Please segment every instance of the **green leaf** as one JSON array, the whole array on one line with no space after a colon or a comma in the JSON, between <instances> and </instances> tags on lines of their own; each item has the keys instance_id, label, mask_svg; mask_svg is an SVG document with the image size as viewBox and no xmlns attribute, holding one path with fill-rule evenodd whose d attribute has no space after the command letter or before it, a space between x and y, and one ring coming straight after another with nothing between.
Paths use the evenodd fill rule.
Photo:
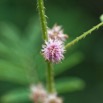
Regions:
<instances>
[{"instance_id":1,"label":"green leaf","mask_svg":"<svg viewBox=\"0 0 103 103\"><path fill-rule=\"evenodd\" d=\"M80 52L75 52L75 53L71 55L67 58L60 64L55 65L55 75L58 75L66 71L66 70L71 69L82 62L84 58L84 55Z\"/></svg>"},{"instance_id":2,"label":"green leaf","mask_svg":"<svg viewBox=\"0 0 103 103\"><path fill-rule=\"evenodd\" d=\"M72 92L80 90L83 90L85 86L85 82L82 80L78 78L73 77L69 78L71 77L67 78L64 78L60 80L59 79L56 83L56 88L59 94L60 93L65 93Z\"/></svg>"},{"instance_id":3,"label":"green leaf","mask_svg":"<svg viewBox=\"0 0 103 103\"><path fill-rule=\"evenodd\" d=\"M40 34L41 29L39 21L36 17L34 19L34 17L30 19L29 24L26 29L25 32L24 43L24 47L28 48L28 50L32 51L34 54L34 51L36 55L39 51L40 51L42 38L41 37L41 32Z\"/></svg>"},{"instance_id":4,"label":"green leaf","mask_svg":"<svg viewBox=\"0 0 103 103\"><path fill-rule=\"evenodd\" d=\"M1 34L3 35L0 35L1 39L0 46L0 58L1 56L0 65L0 79L6 81L14 82L22 84L27 84L32 81L33 83L37 79L35 75L36 73L35 67L36 61L35 57L38 55L36 54L38 49L36 49L38 45L37 44L41 41L37 40L41 37L38 34L40 31L40 27L39 29L38 23L36 20L34 24L34 22L31 23L33 23L31 33L29 29L27 33L29 34L27 36L26 34L23 38L18 34L20 34L16 29L16 27L14 25L2 23L0 28L1 30ZM35 32L36 34L34 34L34 30ZM35 62L34 60L35 58ZM30 79L27 79L28 78Z\"/></svg>"},{"instance_id":5,"label":"green leaf","mask_svg":"<svg viewBox=\"0 0 103 103\"><path fill-rule=\"evenodd\" d=\"M36 67L37 73L38 75L40 80L44 80L45 79L46 71L46 64L43 57L41 55L37 55L35 59L36 63L36 65L37 69Z\"/></svg>"},{"instance_id":6,"label":"green leaf","mask_svg":"<svg viewBox=\"0 0 103 103\"><path fill-rule=\"evenodd\" d=\"M14 90L1 97L1 102L4 103L24 103L30 100L29 95L30 97L29 90L27 89L17 89L15 90Z\"/></svg>"},{"instance_id":7,"label":"green leaf","mask_svg":"<svg viewBox=\"0 0 103 103\"><path fill-rule=\"evenodd\" d=\"M17 46L20 40L19 35L20 37L21 32L18 30L16 26L10 23L6 23L2 22L1 24L0 22L0 32L1 36L0 34L1 39L0 37L1 41L2 42L6 44L6 45L14 47Z\"/></svg>"},{"instance_id":8,"label":"green leaf","mask_svg":"<svg viewBox=\"0 0 103 103\"><path fill-rule=\"evenodd\" d=\"M2 80L12 82L23 84L27 84L29 81L27 79L26 68L23 68L16 65L13 65L12 63L1 60L0 61L0 80Z\"/></svg>"}]
</instances>

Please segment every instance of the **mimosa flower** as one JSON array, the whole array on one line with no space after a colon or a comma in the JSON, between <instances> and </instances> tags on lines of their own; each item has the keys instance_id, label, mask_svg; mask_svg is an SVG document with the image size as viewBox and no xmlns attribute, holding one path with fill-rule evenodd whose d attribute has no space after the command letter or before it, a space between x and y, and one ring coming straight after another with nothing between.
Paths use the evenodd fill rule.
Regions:
<instances>
[{"instance_id":1,"label":"mimosa flower","mask_svg":"<svg viewBox=\"0 0 103 103\"><path fill-rule=\"evenodd\" d=\"M32 91L31 95L31 99L35 102L33 103L45 103L46 97L47 99L47 95L46 91L41 84L40 84L36 86L32 85L31 88L31 93Z\"/></svg>"},{"instance_id":2,"label":"mimosa flower","mask_svg":"<svg viewBox=\"0 0 103 103\"><path fill-rule=\"evenodd\" d=\"M46 103L63 103L61 98L57 97L57 95L56 94L52 94L48 96Z\"/></svg>"},{"instance_id":3,"label":"mimosa flower","mask_svg":"<svg viewBox=\"0 0 103 103\"><path fill-rule=\"evenodd\" d=\"M57 63L62 62L60 61L64 59L64 55L63 55L65 51L64 47L63 42L62 42L58 40L54 40L50 39L47 41L44 42L46 43L42 46L43 50L42 48L42 53L45 59L46 60L50 62Z\"/></svg>"},{"instance_id":4,"label":"mimosa flower","mask_svg":"<svg viewBox=\"0 0 103 103\"><path fill-rule=\"evenodd\" d=\"M61 30L61 26L53 25L55 26L51 29L48 29L48 38L52 39L54 39L52 40L57 39L61 41L65 41L68 37L65 33L64 35L62 28Z\"/></svg>"}]
</instances>

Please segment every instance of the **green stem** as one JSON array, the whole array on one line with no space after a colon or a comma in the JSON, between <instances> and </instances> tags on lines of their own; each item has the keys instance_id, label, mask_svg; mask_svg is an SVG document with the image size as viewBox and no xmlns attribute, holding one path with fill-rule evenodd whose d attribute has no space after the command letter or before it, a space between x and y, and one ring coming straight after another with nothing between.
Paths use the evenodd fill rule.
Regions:
<instances>
[{"instance_id":1,"label":"green stem","mask_svg":"<svg viewBox=\"0 0 103 103\"><path fill-rule=\"evenodd\" d=\"M49 93L53 93L55 91L54 86L54 73L53 68L54 70L52 63L48 62L47 75L47 85L48 91Z\"/></svg>"},{"instance_id":2,"label":"green stem","mask_svg":"<svg viewBox=\"0 0 103 103\"><path fill-rule=\"evenodd\" d=\"M47 24L45 12L45 9L43 0L37 0L38 8L40 19L42 28L42 32L43 34L42 35L44 40L48 40L47 31Z\"/></svg>"},{"instance_id":3,"label":"green stem","mask_svg":"<svg viewBox=\"0 0 103 103\"><path fill-rule=\"evenodd\" d=\"M43 39L48 41L47 28L47 24L45 12L45 9L43 0L37 0L38 4L38 9L41 23L43 36ZM54 74L53 67L52 63L48 62L47 63L47 67L48 65L47 70L47 83L48 91L49 93L53 93L54 91L54 77L53 72Z\"/></svg>"},{"instance_id":4,"label":"green stem","mask_svg":"<svg viewBox=\"0 0 103 103\"><path fill-rule=\"evenodd\" d=\"M98 24L91 29L81 35L69 43L65 46L66 49L77 43L78 41L84 38L88 35L90 34L95 30L102 26L103 26L103 22L102 22Z\"/></svg>"}]
</instances>

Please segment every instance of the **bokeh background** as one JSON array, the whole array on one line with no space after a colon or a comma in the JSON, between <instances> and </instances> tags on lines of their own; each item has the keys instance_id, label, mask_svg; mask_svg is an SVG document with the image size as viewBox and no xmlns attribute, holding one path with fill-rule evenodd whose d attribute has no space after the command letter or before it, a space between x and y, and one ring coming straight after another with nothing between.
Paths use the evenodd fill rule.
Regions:
<instances>
[{"instance_id":1,"label":"bokeh background","mask_svg":"<svg viewBox=\"0 0 103 103\"><path fill-rule=\"evenodd\" d=\"M42 41L40 25L38 17L37 6L36 0L0 0L0 103L33 103L29 98L30 91L29 90L29 86L33 83L35 84L42 81L45 86L45 64L42 57L40 55L40 50ZM102 26L99 30L95 31L90 35L83 40L82 40L77 44L69 49L65 55L65 60L61 63L55 66L56 87L58 91L60 96L63 98L65 103L103 103L103 29ZM56 22L58 25L62 25L65 33L69 35L69 38L67 42L69 42L89 29L100 22L99 18L103 11L103 0L45 0L45 2L48 25L51 28Z\"/></svg>"}]
</instances>

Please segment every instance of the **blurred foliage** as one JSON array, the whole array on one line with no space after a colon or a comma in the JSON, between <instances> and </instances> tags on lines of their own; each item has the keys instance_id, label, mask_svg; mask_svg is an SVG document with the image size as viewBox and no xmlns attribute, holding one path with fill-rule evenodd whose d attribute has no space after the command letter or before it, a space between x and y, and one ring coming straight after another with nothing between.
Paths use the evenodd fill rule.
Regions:
<instances>
[{"instance_id":1,"label":"blurred foliage","mask_svg":"<svg viewBox=\"0 0 103 103\"><path fill-rule=\"evenodd\" d=\"M45 67L46 69L45 63L41 55L40 54L40 50L42 43L40 32L40 26L37 24L39 23L38 20L35 20L34 23L30 24L25 31L25 36L22 36L20 32L14 25L3 23L2 22L0 26L1 30L1 39L2 37L0 44L1 44L0 48L0 58L1 56L0 65L0 80L4 81L8 81L13 83L17 83L26 86L24 85L29 85L33 83L36 83L42 80L43 81L45 81ZM83 81L78 78L69 79L69 78L65 80L61 81L57 79L57 88L58 92L63 93L70 91L80 90L84 88L84 81ZM56 69L55 75L58 75L67 70L65 69L68 68L68 69L82 62L83 58L83 54L81 52L77 52L73 54L66 59L65 58L63 65L62 63L57 66L56 67L55 71ZM24 99L27 97L27 93L29 98L29 92L27 92L23 87L23 90L16 90L11 93L11 92L5 96L5 94L2 98L2 103L7 103L16 102L18 101L20 103L27 101ZM29 89L29 86L26 87ZM74 58L77 57L76 59ZM64 88L66 89L61 89ZM28 98L27 99L28 101Z\"/></svg>"},{"instance_id":2,"label":"blurred foliage","mask_svg":"<svg viewBox=\"0 0 103 103\"><path fill-rule=\"evenodd\" d=\"M41 82L45 84L45 70L46 66L44 60L40 54L41 44L42 44L41 31L37 14L36 0L20 0L16 1L12 0L0 0L0 95L1 99L0 103L31 103L29 96L30 94L29 87L32 83L36 83ZM97 35L92 35L81 41L67 52L65 55L65 59L62 63L55 65L55 69L56 87L58 92L64 99L66 103L103 103L103 97L102 99L103 89L103 49L102 45L103 41L102 29L101 29L93 34ZM77 36L89 29L93 26L99 22L99 16L103 13L102 8L103 0L99 1L87 0L88 1L76 0L54 0L56 1L48 0L45 1L46 11L48 18L48 24L51 28L55 23L59 24L63 26L64 30L69 36L68 42Z\"/></svg>"}]
</instances>

